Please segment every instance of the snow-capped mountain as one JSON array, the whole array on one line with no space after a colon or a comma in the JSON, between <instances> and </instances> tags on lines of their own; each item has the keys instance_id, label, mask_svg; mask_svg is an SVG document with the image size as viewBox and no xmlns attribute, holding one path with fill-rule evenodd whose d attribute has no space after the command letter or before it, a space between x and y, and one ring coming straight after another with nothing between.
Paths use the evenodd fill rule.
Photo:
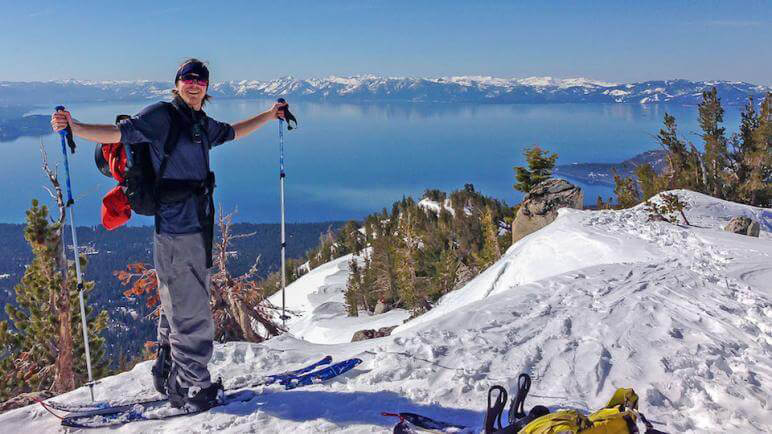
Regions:
<instances>
[{"instance_id":1,"label":"snow-capped mountain","mask_svg":"<svg viewBox=\"0 0 772 434\"><path fill-rule=\"evenodd\" d=\"M499 384L511 391L520 372L529 372L534 380L525 410L538 404L551 408L596 409L603 406L617 387L633 387L640 397L640 409L660 432L685 433L769 432L772 422L772 284L772 211L720 200L680 189L676 193L689 204L686 214L693 226L679 226L661 222L648 222L643 206L622 210L584 211L564 209L553 223L517 242L495 264L461 288L444 296L434 309L401 325L388 337L344 344L332 331L333 324L346 334L356 320L364 327L363 318L345 319L328 303L339 302L349 258L341 258L316 268L288 288L288 304L301 316L289 325L314 341L286 334L261 344L234 342L217 344L209 369L215 377L222 375L226 386L234 381L298 367L329 353L337 360L354 356L365 360L358 368L330 382L290 391L268 386L248 402L236 402L196 415L164 420L132 423L102 432L224 432L329 432L352 433L390 432L395 421L379 416L382 411L417 412L433 418L470 427L467 433L480 432L490 385ZM125 373L103 379L96 387L98 400L154 395L149 361ZM0 415L0 425L8 432L64 432L57 419L36 404ZM727 232L722 229L731 217L749 216L762 224L759 239ZM86 387L55 398L60 401L88 402Z\"/></svg>"},{"instance_id":2,"label":"snow-capped mountain","mask_svg":"<svg viewBox=\"0 0 772 434\"><path fill-rule=\"evenodd\" d=\"M469 76L430 78L386 77L364 75L351 77L332 76L319 79L299 79L290 76L268 81L245 80L212 83L210 92L214 97L229 98L271 98L280 97L325 101L372 102L380 101L439 102L542 103L638 103L645 104L667 102L692 105L699 103L701 92L715 86L723 102L730 105L744 104L751 95L759 102L772 88L742 82L671 80L653 81L625 84L608 83L584 78L557 79L550 77L504 78ZM42 82L0 82L0 104L40 103L103 101L154 99L170 95L170 82L132 81L89 81L65 80Z\"/></svg>"}]
</instances>

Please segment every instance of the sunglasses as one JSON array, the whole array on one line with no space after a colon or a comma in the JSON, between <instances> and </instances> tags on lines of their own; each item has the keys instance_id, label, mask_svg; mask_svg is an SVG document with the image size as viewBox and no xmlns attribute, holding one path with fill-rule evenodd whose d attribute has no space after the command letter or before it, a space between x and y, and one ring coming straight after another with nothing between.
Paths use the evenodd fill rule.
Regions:
<instances>
[{"instance_id":1,"label":"sunglasses","mask_svg":"<svg viewBox=\"0 0 772 434\"><path fill-rule=\"evenodd\" d=\"M194 84L204 87L208 86L208 80L202 79L200 79L193 75L185 75L180 77L180 81L187 85Z\"/></svg>"}]
</instances>

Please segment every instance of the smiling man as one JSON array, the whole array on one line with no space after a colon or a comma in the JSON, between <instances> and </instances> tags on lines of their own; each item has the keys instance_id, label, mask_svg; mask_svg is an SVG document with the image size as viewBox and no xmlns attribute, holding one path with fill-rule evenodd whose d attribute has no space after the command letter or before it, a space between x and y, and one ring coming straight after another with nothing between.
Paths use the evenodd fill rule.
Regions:
<instances>
[{"instance_id":1,"label":"smiling man","mask_svg":"<svg viewBox=\"0 0 772 434\"><path fill-rule=\"evenodd\" d=\"M251 118L230 125L210 118L202 109L208 99L209 70L202 61L192 58L180 64L175 76L172 103L161 102L148 106L136 115L115 125L98 125L78 122L66 111L58 111L52 115L51 125L56 132L70 126L74 135L99 143L122 143L130 147L149 146L152 163L158 183L156 202L154 245L153 249L161 306L158 330L159 351L152 372L156 389L161 393L167 394L173 406L202 410L215 405L222 396L222 384L212 382L207 366L213 352L214 326L209 302L214 218L213 198L214 174L210 171L209 152L212 147L248 135L270 120L284 117L282 109L287 104L277 103L268 110Z\"/></svg>"}]
</instances>

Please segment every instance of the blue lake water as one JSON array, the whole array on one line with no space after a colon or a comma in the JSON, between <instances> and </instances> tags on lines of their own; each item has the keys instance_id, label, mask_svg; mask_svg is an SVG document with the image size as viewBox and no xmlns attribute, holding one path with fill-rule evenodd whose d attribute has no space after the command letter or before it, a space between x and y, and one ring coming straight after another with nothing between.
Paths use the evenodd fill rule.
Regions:
<instances>
[{"instance_id":1,"label":"blue lake water","mask_svg":"<svg viewBox=\"0 0 772 434\"><path fill-rule=\"evenodd\" d=\"M291 107L299 120L299 129L285 133L287 221L310 222L359 218L388 206L408 194L418 198L427 187L450 191L472 182L477 190L514 205L522 195L513 190L513 166L523 164L522 150L535 144L559 154L558 165L579 162L618 162L658 146L655 139L666 111L676 116L682 136L699 145L696 107L665 105L605 104L539 104L515 105L457 104L331 104L296 102ZM224 144L212 151L212 166L217 175L218 186L215 199L227 212L238 208L237 221L274 222L279 220L278 123L272 123L245 139ZM0 165L0 222L24 222L25 211L34 197L51 204L42 170L38 138L27 137L0 144L4 152ZM98 224L101 198L115 183L97 172L93 163L94 144L80 139L77 152L70 156L73 192L76 198L76 222L80 225ZM68 107L76 118L86 122L111 123L117 113L134 114L148 103L78 103ZM249 117L269 107L271 100L217 100L207 106L208 115L229 123ZM42 138L50 163L62 163L59 137L52 134ZM599 193L605 197L613 195L609 187L583 185L586 203L594 203ZM739 108L726 108L725 123L728 133L736 131L739 120ZM151 224L150 219L133 217L132 224ZM31 113L51 113L46 108Z\"/></svg>"}]
</instances>

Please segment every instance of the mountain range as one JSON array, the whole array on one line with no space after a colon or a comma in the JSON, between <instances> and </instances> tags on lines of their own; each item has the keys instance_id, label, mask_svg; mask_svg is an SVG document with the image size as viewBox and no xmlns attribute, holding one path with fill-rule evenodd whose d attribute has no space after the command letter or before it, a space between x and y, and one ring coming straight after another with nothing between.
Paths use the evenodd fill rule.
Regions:
<instances>
[{"instance_id":1,"label":"mountain range","mask_svg":"<svg viewBox=\"0 0 772 434\"><path fill-rule=\"evenodd\" d=\"M300 79L289 76L268 81L249 80L212 82L209 92L212 96L223 98L271 98L280 97L317 101L354 102L423 102L446 103L462 102L477 103L634 103L647 104L667 102L694 106L701 100L701 92L715 86L724 104L741 106L751 95L759 102L772 88L743 82L723 81L658 80L624 84L603 82L584 78L556 79L551 77L501 78L478 76L463 76L430 78L363 76ZM56 103L60 101L85 102L156 99L170 95L171 83L166 81L88 81L66 80L38 82L18 82L0 81L0 105Z\"/></svg>"}]
</instances>

